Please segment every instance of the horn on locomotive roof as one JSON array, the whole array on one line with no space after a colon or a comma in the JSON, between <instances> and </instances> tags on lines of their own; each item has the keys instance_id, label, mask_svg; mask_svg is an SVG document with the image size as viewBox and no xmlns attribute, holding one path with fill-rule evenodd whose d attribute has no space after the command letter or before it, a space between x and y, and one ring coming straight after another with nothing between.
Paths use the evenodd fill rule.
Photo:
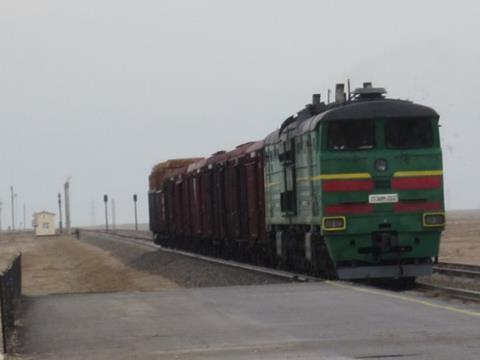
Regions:
<instances>
[{"instance_id":1,"label":"horn on locomotive roof","mask_svg":"<svg viewBox=\"0 0 480 360\"><path fill-rule=\"evenodd\" d=\"M321 100L321 95L319 94L313 94L312 97L312 105L319 105Z\"/></svg>"},{"instance_id":2,"label":"horn on locomotive roof","mask_svg":"<svg viewBox=\"0 0 480 360\"><path fill-rule=\"evenodd\" d=\"M379 87L373 87L372 83L370 82L364 82L362 88L358 88L353 91L353 95L354 99L367 99L384 98L384 94L388 93L387 92L385 88Z\"/></svg>"}]
</instances>

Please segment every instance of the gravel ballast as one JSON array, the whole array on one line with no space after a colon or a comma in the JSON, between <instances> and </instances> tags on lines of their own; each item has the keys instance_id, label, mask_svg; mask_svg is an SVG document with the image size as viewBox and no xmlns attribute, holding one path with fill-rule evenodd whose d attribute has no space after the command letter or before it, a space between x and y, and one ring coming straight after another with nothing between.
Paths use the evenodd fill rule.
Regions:
<instances>
[{"instance_id":1,"label":"gravel ballast","mask_svg":"<svg viewBox=\"0 0 480 360\"><path fill-rule=\"evenodd\" d=\"M133 268L133 269L159 275L175 283L179 286L188 288L199 287L233 286L242 285L254 285L283 283L288 280L269 275L209 262L202 260L192 258L178 254L166 252L159 249L152 249L132 243L104 234L99 234L91 232L81 232L81 240L109 252L114 257L119 259L122 263Z\"/></svg>"}]
</instances>

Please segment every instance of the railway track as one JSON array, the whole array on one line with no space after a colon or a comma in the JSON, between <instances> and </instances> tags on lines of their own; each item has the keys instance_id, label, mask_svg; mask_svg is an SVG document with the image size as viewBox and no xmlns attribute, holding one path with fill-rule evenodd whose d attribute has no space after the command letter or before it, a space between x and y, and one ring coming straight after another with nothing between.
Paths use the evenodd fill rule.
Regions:
<instances>
[{"instance_id":1,"label":"railway track","mask_svg":"<svg viewBox=\"0 0 480 360\"><path fill-rule=\"evenodd\" d=\"M469 301L480 302L480 291L469 290L465 289L444 286L424 283L418 281L415 289L423 292L427 292L431 295L442 295L458 299Z\"/></svg>"},{"instance_id":2,"label":"railway track","mask_svg":"<svg viewBox=\"0 0 480 360\"><path fill-rule=\"evenodd\" d=\"M158 245L154 244L150 238L144 234L138 234L125 232L119 233L107 233L89 230L85 232L108 237L114 237L119 241L127 243L134 243L140 246L152 249L159 250L209 262L238 268L270 275L293 281L301 282L314 281L324 281L324 279L307 275L269 268L228 260L221 259L175 249L165 248ZM458 288L442 286L418 281L414 289L426 294L426 295L443 296L469 301L480 302L480 291L476 291ZM452 276L462 276L480 279L480 267L471 265L445 263L441 262L434 266L434 272ZM379 287L374 285L366 285L368 286ZM385 289L381 285L380 288Z\"/></svg>"},{"instance_id":3,"label":"railway track","mask_svg":"<svg viewBox=\"0 0 480 360\"><path fill-rule=\"evenodd\" d=\"M436 295L444 295L453 298L470 301L480 302L480 291L473 290L462 288L449 286L445 286L428 282L422 282L421 280L417 282L417 290L424 291ZM451 278L464 278L480 281L480 266L465 264L442 262L438 262L433 268L433 273L444 275Z\"/></svg>"},{"instance_id":4,"label":"railway track","mask_svg":"<svg viewBox=\"0 0 480 360\"><path fill-rule=\"evenodd\" d=\"M437 273L449 276L462 277L476 279L480 280L480 266L470 265L466 264L450 263L444 262L440 262L435 265L433 269L435 273Z\"/></svg>"},{"instance_id":5,"label":"railway track","mask_svg":"<svg viewBox=\"0 0 480 360\"><path fill-rule=\"evenodd\" d=\"M127 243L134 243L140 246L152 249L159 250L170 253L177 254L184 256L209 262L256 272L265 274L289 280L290 281L304 282L311 281L324 281L324 279L303 274L291 272L265 267L248 264L230 260L226 260L180 250L162 247L162 246L154 244L152 240L140 234L137 235L124 233L107 233L91 230L81 231L97 235L109 237L114 237L118 240Z\"/></svg>"}]
</instances>

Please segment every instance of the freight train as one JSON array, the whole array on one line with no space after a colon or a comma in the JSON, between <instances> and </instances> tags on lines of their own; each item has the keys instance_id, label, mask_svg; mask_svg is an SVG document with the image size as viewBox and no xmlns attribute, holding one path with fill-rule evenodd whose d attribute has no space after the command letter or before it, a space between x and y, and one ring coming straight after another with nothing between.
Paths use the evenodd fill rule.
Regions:
<instances>
[{"instance_id":1,"label":"freight train","mask_svg":"<svg viewBox=\"0 0 480 360\"><path fill-rule=\"evenodd\" d=\"M279 128L261 140L240 145L231 151L219 151L206 158L176 159L163 162L153 168L149 178L149 204L150 228L157 244L262 265L316 274L327 278L348 279L390 278L412 283L417 276L429 275L438 256L441 234L445 224L442 159L439 134L439 114L431 108L408 101L386 98L384 88L373 87L371 83L364 83L362 88L345 92L343 84L337 84L334 103L323 103L319 94L313 94L313 101L295 115L286 119Z\"/></svg>"}]
</instances>

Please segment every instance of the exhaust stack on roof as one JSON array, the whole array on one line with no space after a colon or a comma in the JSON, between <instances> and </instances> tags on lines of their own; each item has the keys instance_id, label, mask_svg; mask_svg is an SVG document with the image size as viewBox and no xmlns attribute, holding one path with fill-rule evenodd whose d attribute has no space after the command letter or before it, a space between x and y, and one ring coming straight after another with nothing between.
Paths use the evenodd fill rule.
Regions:
<instances>
[{"instance_id":1,"label":"exhaust stack on roof","mask_svg":"<svg viewBox=\"0 0 480 360\"><path fill-rule=\"evenodd\" d=\"M341 104L339 103L343 103L346 101L345 86L346 85L339 83L341 84L336 84L335 98L335 102Z\"/></svg>"}]
</instances>

